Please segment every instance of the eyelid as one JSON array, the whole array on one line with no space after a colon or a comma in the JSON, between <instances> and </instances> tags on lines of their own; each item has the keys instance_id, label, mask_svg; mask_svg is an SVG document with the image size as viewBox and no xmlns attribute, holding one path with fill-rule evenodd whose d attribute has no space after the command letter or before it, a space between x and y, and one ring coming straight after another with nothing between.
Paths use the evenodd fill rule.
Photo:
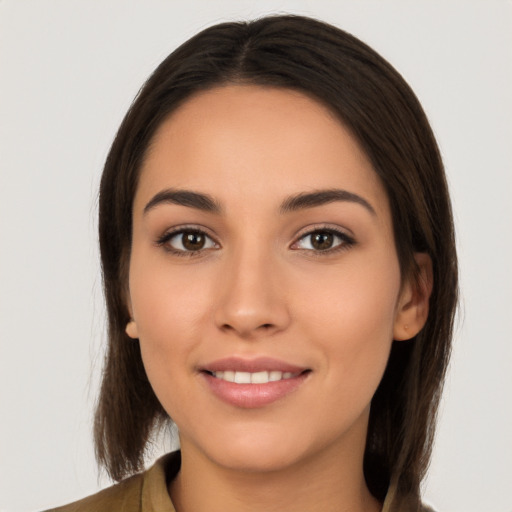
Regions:
<instances>
[{"instance_id":1,"label":"eyelid","mask_svg":"<svg viewBox=\"0 0 512 512\"><path fill-rule=\"evenodd\" d=\"M222 247L218 241L216 236L211 233L211 230L202 225L192 224L176 225L169 228L155 241L155 245L162 246L169 252L182 256L194 256L213 249L218 249ZM290 246L290 249L304 251L317 254L329 254L349 247L355 244L356 241L351 231L338 225L326 224L315 224L301 229ZM175 236L188 231L199 233L207 237L214 243L215 247L198 249L197 251L190 251L173 248L166 244ZM341 239L340 243L331 248L323 250L306 249L295 247L302 239L318 232L328 232Z\"/></svg>"},{"instance_id":2,"label":"eyelid","mask_svg":"<svg viewBox=\"0 0 512 512\"><path fill-rule=\"evenodd\" d=\"M196 251L186 251L173 248L166 245L173 237L180 234L180 233L191 232L199 233L209 238L215 245L215 249L220 248L220 244L215 236L211 232L209 229L203 226L195 224L187 224L183 225L180 225L169 228L160 236L156 239L155 244L158 246L162 246L171 253L190 256L199 254L201 252L210 250L213 248L200 249Z\"/></svg>"},{"instance_id":3,"label":"eyelid","mask_svg":"<svg viewBox=\"0 0 512 512\"><path fill-rule=\"evenodd\" d=\"M313 253L322 254L326 254L354 245L356 241L351 231L337 225L327 224L315 224L317 225L308 226L300 230L290 247L293 250L295 245L297 245L299 241L306 237L318 232L328 232L342 239L343 242L331 248L323 250L319 250L296 248L294 250L302 250Z\"/></svg>"},{"instance_id":4,"label":"eyelid","mask_svg":"<svg viewBox=\"0 0 512 512\"><path fill-rule=\"evenodd\" d=\"M294 238L296 241L305 236L313 233L319 231L325 231L332 232L335 234L339 234L342 236L353 239L354 235L352 231L347 228L342 227L336 224L324 223L318 223L306 226L300 229Z\"/></svg>"}]
</instances>

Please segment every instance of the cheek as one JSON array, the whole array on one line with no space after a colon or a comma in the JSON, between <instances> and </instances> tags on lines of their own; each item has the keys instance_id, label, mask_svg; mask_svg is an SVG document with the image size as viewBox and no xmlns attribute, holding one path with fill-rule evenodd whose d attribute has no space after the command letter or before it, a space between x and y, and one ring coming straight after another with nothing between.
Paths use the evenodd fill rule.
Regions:
<instances>
[{"instance_id":1,"label":"cheek","mask_svg":"<svg viewBox=\"0 0 512 512\"><path fill-rule=\"evenodd\" d=\"M177 385L191 366L190 357L200 340L200 327L204 322L204 318L210 315L208 283L199 272L179 267L174 269L162 262L152 261L150 256L133 254L130 269L130 293L133 315L137 324L143 362L150 382L161 403L169 410L172 406L173 395L170 389Z\"/></svg>"},{"instance_id":2,"label":"cheek","mask_svg":"<svg viewBox=\"0 0 512 512\"><path fill-rule=\"evenodd\" d=\"M172 338L172 334L192 333L208 309L209 294L208 290L209 280L200 266L176 265L170 265L163 257L154 257L149 251L145 252L141 251L140 255L134 252L130 266L130 295L133 313L138 325L140 338L156 341L160 339L163 341Z\"/></svg>"},{"instance_id":3,"label":"cheek","mask_svg":"<svg viewBox=\"0 0 512 512\"><path fill-rule=\"evenodd\" d=\"M398 263L392 259L385 259L380 265L366 265L361 261L342 272L336 269L316 277L315 286L309 286L305 283L304 289L298 293L309 298L301 304L303 330L307 330L309 339L315 339L324 354L324 361L329 370L327 374L333 387L337 386L341 393L355 397L362 393L370 399L379 383L387 363L392 341L396 307L400 288L400 274ZM313 297L310 290L316 290Z\"/></svg>"}]
</instances>

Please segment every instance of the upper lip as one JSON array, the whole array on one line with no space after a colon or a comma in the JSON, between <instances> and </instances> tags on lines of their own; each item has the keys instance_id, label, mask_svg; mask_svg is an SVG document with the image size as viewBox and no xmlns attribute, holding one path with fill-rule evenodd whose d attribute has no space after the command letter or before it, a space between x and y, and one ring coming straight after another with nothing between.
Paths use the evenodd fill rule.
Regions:
<instances>
[{"instance_id":1,"label":"upper lip","mask_svg":"<svg viewBox=\"0 0 512 512\"><path fill-rule=\"evenodd\" d=\"M277 371L295 373L301 373L309 368L295 365L284 361L269 357L260 357L248 359L233 356L216 360L212 362L200 367L200 370L213 373L213 372L226 371L232 370L233 371L248 372L252 373L264 371Z\"/></svg>"}]
</instances>

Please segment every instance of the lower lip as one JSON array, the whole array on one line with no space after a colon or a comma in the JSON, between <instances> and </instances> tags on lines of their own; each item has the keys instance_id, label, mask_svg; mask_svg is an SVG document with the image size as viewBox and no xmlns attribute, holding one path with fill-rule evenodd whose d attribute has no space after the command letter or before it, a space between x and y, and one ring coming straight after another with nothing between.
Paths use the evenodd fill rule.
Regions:
<instances>
[{"instance_id":1,"label":"lower lip","mask_svg":"<svg viewBox=\"0 0 512 512\"><path fill-rule=\"evenodd\" d=\"M283 398L296 390L305 380L309 374L309 372L302 373L295 377L262 384L239 384L223 380L215 377L209 373L203 372L202 374L211 391L219 398L225 402L234 406L247 409L263 407Z\"/></svg>"}]
</instances>

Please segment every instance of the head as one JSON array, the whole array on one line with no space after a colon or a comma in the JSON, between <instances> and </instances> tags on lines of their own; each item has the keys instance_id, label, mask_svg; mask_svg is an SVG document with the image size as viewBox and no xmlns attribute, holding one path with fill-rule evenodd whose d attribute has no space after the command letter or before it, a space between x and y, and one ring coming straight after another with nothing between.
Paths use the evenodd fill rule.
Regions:
<instances>
[{"instance_id":1,"label":"head","mask_svg":"<svg viewBox=\"0 0 512 512\"><path fill-rule=\"evenodd\" d=\"M155 429L168 422L169 418L150 385L142 360L140 346L124 332L131 319L128 283L133 234L133 209L143 167L159 130L172 115L192 98L224 86L249 85L275 90L294 91L318 103L335 118L358 144L386 195L392 222L392 231L401 282L416 283L418 289L424 288L418 255L427 256L432 268L429 313L422 329L409 340L406 334L397 336L392 345L386 368L371 403L365 454L365 476L372 493L381 500L392 478L396 481L397 497L415 495L428 463L439 397L448 359L457 290L457 273L451 210L441 158L426 117L416 97L398 73L376 53L351 35L323 23L302 17L285 16L266 18L248 23L228 23L209 28L192 38L163 61L143 87L121 125L106 162L100 189L100 242L109 325L109 343L95 430L98 457L114 478L119 479L142 467L145 448Z\"/></svg>"}]
</instances>

